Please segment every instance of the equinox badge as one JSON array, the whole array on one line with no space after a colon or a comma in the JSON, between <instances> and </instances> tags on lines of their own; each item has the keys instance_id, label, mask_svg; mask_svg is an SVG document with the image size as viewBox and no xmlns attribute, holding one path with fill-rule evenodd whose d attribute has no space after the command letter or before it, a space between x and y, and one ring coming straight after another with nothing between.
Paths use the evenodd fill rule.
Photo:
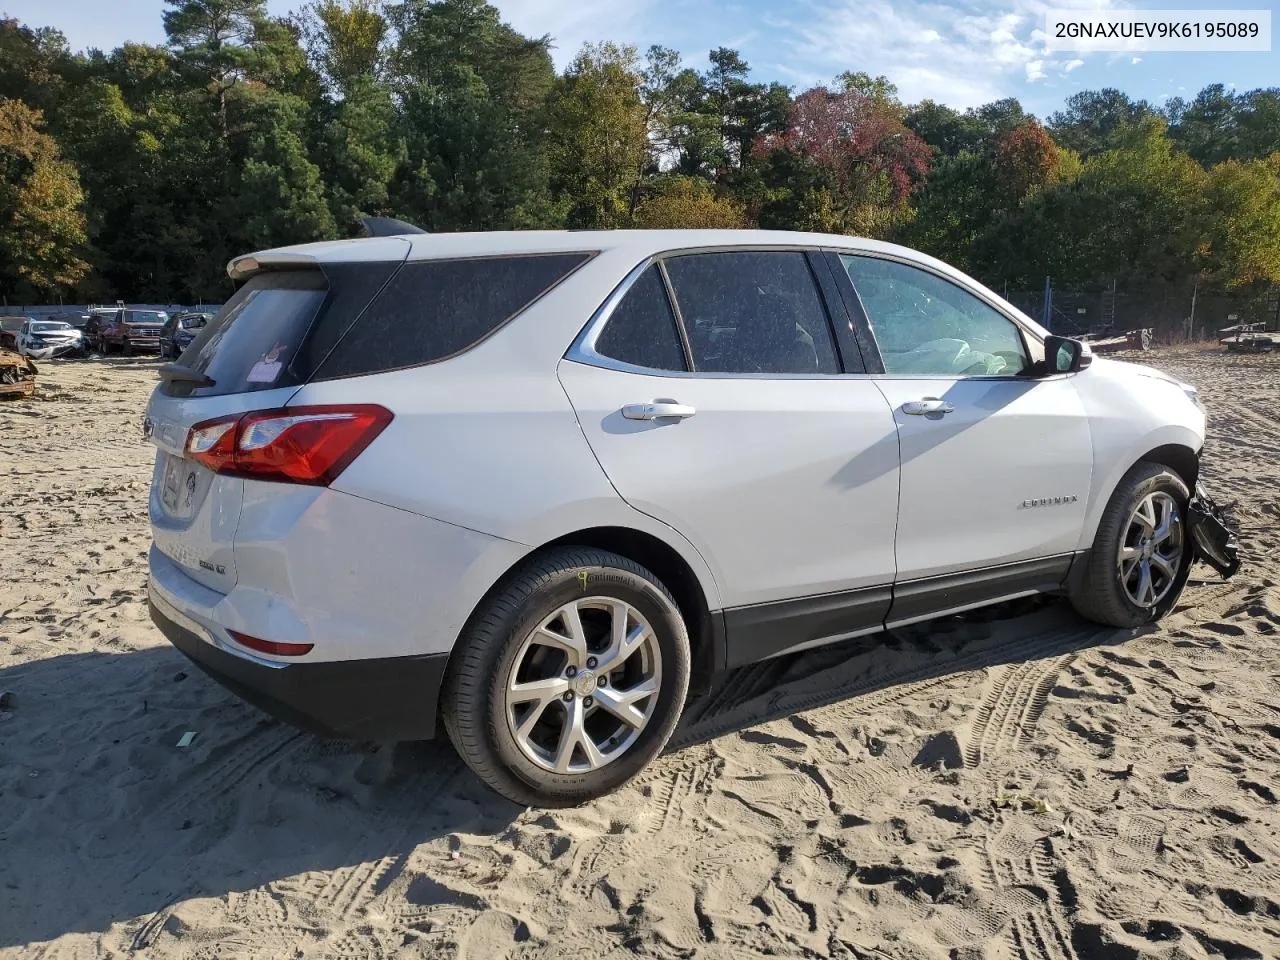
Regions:
<instances>
[{"instance_id":1,"label":"equinox badge","mask_svg":"<svg viewBox=\"0 0 1280 960\"><path fill-rule=\"evenodd\" d=\"M1021 503L1019 509L1053 506L1061 505L1078 502L1078 496L1074 495L1040 498L1024 499Z\"/></svg>"}]
</instances>

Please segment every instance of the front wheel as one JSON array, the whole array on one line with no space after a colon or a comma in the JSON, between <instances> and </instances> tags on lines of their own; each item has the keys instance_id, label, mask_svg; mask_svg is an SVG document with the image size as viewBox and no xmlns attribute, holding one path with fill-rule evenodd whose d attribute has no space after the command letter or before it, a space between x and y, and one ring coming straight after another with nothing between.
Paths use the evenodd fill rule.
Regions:
<instances>
[{"instance_id":1,"label":"front wheel","mask_svg":"<svg viewBox=\"0 0 1280 960\"><path fill-rule=\"evenodd\" d=\"M1121 480L1103 514L1092 549L1078 561L1085 564L1082 576L1075 578L1069 597L1077 611L1090 620L1117 627L1132 627L1160 619L1173 608L1188 578L1193 555L1185 519L1190 496L1185 482L1164 465L1142 461L1135 465Z\"/></svg>"},{"instance_id":2,"label":"front wheel","mask_svg":"<svg viewBox=\"0 0 1280 960\"><path fill-rule=\"evenodd\" d=\"M537 556L494 589L462 633L446 681L442 704L445 725L453 744L468 766L494 790L523 805L573 806L613 790L631 778L661 751L676 726L688 687L690 668L689 636L679 610L667 589L650 571L619 555L591 548L562 548Z\"/></svg>"}]
</instances>

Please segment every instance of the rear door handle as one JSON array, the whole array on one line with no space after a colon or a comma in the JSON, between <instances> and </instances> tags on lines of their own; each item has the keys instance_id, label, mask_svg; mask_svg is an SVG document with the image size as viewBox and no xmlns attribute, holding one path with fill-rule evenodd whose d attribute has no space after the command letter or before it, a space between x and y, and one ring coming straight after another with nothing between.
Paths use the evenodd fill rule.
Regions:
<instances>
[{"instance_id":1,"label":"rear door handle","mask_svg":"<svg viewBox=\"0 0 1280 960\"><path fill-rule=\"evenodd\" d=\"M672 400L654 400L644 403L636 403L624 405L622 409L623 416L628 419L645 421L668 418L683 419L695 416L696 408L692 406L681 404Z\"/></svg>"},{"instance_id":2,"label":"rear door handle","mask_svg":"<svg viewBox=\"0 0 1280 960\"><path fill-rule=\"evenodd\" d=\"M946 414L954 411L954 406L950 403L937 397L927 397L920 400L903 403L902 410L905 415L924 416L932 414Z\"/></svg>"}]
</instances>

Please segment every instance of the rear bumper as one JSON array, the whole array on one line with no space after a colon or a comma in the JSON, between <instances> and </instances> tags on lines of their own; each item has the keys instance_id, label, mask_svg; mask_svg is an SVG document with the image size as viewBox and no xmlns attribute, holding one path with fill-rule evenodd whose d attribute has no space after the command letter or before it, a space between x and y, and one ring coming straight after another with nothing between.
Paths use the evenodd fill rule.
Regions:
<instances>
[{"instance_id":1,"label":"rear bumper","mask_svg":"<svg viewBox=\"0 0 1280 960\"><path fill-rule=\"evenodd\" d=\"M162 609L153 596L150 606L151 618L169 641L211 677L247 701L274 716L322 734L357 739L391 741L431 739L435 735L438 693L449 657L443 654L314 663L279 664L247 658L224 650L179 621L176 611Z\"/></svg>"}]
</instances>

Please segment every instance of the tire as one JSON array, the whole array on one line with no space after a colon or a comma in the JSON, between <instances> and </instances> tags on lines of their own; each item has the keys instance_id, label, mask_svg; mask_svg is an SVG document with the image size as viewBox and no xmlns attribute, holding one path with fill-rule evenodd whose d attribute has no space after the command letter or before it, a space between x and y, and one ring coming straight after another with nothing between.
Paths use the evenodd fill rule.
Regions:
<instances>
[{"instance_id":1,"label":"tire","mask_svg":"<svg viewBox=\"0 0 1280 960\"><path fill-rule=\"evenodd\" d=\"M619 788L660 753L676 727L687 691L690 673L690 645L686 626L671 593L649 570L621 556L595 548L565 547L536 555L492 589L461 633L445 679L441 700L444 726L460 757L488 786L509 799L526 806L561 807L577 805ZM609 605L612 600L626 604L628 625L642 617L651 630L627 633L643 637L614 673L569 670L570 654L536 642L533 634L566 632L556 612L583 603L578 620L599 630L598 618L617 615L592 611L585 621L581 616L591 604ZM580 740L570 745L568 756L589 769L557 772L549 767L564 739L550 748L551 760L536 761L534 734L561 733L574 709L591 710L586 721L605 725L604 738L615 723L623 743L607 738L603 754L594 739L598 757L609 758L594 768ZM514 728L518 716L522 725L532 713L517 714L508 700L507 686L540 657L550 676L537 682L574 683L579 693L547 694L528 710L540 713L528 736L521 738ZM637 702L636 711L647 711L647 720L637 733L583 690L587 687L624 696L629 671L645 667L657 675L635 683L656 683L657 692ZM600 663L607 663L610 652L601 648Z\"/></svg>"},{"instance_id":2,"label":"tire","mask_svg":"<svg viewBox=\"0 0 1280 960\"><path fill-rule=\"evenodd\" d=\"M134 351L132 343L129 339L122 340L120 351L122 356L127 357L132 356Z\"/></svg>"},{"instance_id":3,"label":"tire","mask_svg":"<svg viewBox=\"0 0 1280 960\"><path fill-rule=\"evenodd\" d=\"M1081 574L1073 577L1069 594L1072 605L1085 618L1108 626L1130 628L1161 619L1176 603L1188 578L1193 559L1191 538L1186 523L1190 494L1186 484L1177 474L1161 464L1140 461L1122 477L1103 514L1092 547L1081 560L1085 565ZM1149 595L1142 588L1142 549L1138 552L1137 568L1128 578L1122 577L1122 561L1120 551L1134 540L1135 511L1151 496L1158 502L1172 502L1176 508L1175 523L1180 549L1174 575L1166 579L1150 560L1146 562L1154 585ZM1132 593L1138 593L1146 602L1138 603Z\"/></svg>"}]
</instances>

